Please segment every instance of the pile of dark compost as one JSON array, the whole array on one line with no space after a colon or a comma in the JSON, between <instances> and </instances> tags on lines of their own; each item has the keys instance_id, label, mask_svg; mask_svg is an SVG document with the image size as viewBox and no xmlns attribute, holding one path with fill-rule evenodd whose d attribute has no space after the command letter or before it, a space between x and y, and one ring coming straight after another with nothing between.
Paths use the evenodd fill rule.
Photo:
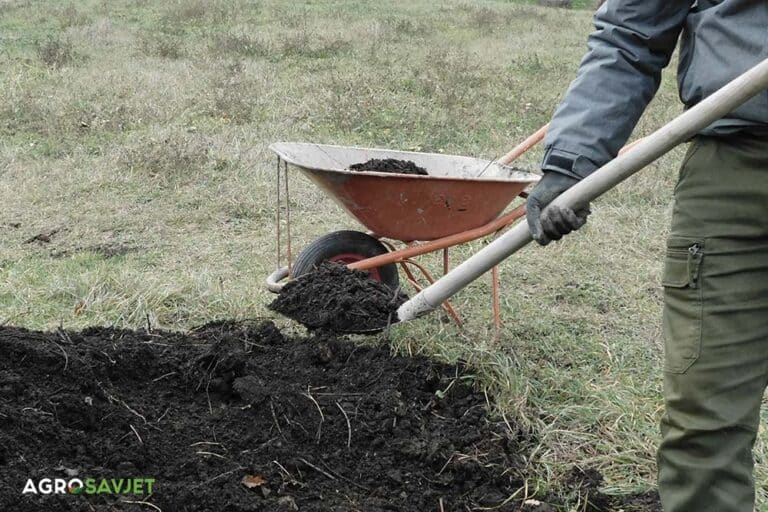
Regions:
<instances>
[{"instance_id":1,"label":"pile of dark compost","mask_svg":"<svg viewBox=\"0 0 768 512\"><path fill-rule=\"evenodd\" d=\"M349 170L359 172L372 172L391 173L413 175L428 175L427 171L423 168L418 166L412 161L395 159L387 158L389 159L371 159L365 162L354 164L349 166Z\"/></svg>"},{"instance_id":2,"label":"pile of dark compost","mask_svg":"<svg viewBox=\"0 0 768 512\"><path fill-rule=\"evenodd\" d=\"M314 271L287 282L269 308L302 324L311 329L320 329L338 333L350 333L382 330L392 323L397 322L397 308L408 299L403 293L394 291L383 283L371 279L368 273L349 269L345 265L337 263L323 263Z\"/></svg>"},{"instance_id":3,"label":"pile of dark compost","mask_svg":"<svg viewBox=\"0 0 768 512\"><path fill-rule=\"evenodd\" d=\"M187 334L91 328L78 333L61 331L44 333L0 326L0 511L143 511L187 512L294 511L463 511L494 507L500 511L557 511L555 504L520 503L529 468L527 456L534 441L514 426L488 417L485 394L473 388L461 367L444 365L425 358L392 357L387 347L358 346L332 337L288 338L271 323L218 323L209 324ZM67 495L20 494L27 479L70 478L154 478L152 496L93 494ZM636 509L608 499L606 508L584 510L659 510L656 503ZM572 491L605 499L587 484L577 481Z\"/></svg>"}]
</instances>

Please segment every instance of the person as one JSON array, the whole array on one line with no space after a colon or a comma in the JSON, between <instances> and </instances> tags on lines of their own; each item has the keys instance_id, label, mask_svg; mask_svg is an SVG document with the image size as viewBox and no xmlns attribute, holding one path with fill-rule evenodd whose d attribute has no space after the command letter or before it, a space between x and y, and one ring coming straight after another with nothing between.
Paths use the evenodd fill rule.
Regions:
<instances>
[{"instance_id":1,"label":"person","mask_svg":"<svg viewBox=\"0 0 768 512\"><path fill-rule=\"evenodd\" d=\"M665 410L661 422L662 439L657 453L659 492L664 512L752 512L755 499L752 450L758 428L760 404L768 379L768 92L763 92L698 134L688 147L675 188L671 227L663 269L664 391ZM680 97L686 108L696 104L768 56L768 3L762 0L607 0L594 16L596 30L589 36L587 53L575 78L554 115L545 142L542 179L527 198L528 222L533 238L543 246L583 226L590 209L544 209L554 198L616 156L658 88L661 75L680 39L678 82Z\"/></svg>"}]
</instances>

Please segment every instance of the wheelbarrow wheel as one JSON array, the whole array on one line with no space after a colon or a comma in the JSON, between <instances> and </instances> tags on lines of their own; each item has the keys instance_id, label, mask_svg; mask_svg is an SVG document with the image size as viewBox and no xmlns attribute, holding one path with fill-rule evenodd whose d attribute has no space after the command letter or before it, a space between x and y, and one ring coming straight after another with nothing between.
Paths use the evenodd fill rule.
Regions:
<instances>
[{"instance_id":1,"label":"wheelbarrow wheel","mask_svg":"<svg viewBox=\"0 0 768 512\"><path fill-rule=\"evenodd\" d=\"M365 233L349 230L343 230L330 233L317 239L307 246L296 258L292 271L293 277L298 277L313 271L320 264L327 261L343 263L347 264L387 253L388 249L377 239ZM371 278L381 282L394 290L399 287L399 277L396 265L392 263L369 270Z\"/></svg>"}]
</instances>

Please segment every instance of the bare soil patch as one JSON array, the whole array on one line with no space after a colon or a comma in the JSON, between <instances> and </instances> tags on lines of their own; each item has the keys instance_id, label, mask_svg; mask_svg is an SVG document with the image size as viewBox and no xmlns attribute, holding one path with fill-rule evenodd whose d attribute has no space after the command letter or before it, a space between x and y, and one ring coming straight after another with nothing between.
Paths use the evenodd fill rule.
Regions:
<instances>
[{"instance_id":1,"label":"bare soil patch","mask_svg":"<svg viewBox=\"0 0 768 512\"><path fill-rule=\"evenodd\" d=\"M557 511L556 502L522 505L520 492L531 470L526 459L535 440L514 425L489 417L485 394L472 387L466 368L442 364L426 358L391 357L388 347L359 346L330 336L295 338L283 336L272 323L210 323L188 334L93 328L78 332L35 332L0 326L0 501L0 510L29 511L152 510L148 505L124 501L145 501L164 511L413 511L434 510L463 511L494 507L501 511ZM149 497L98 495L20 495L26 479L73 476L84 478L155 477L154 494ZM609 498L606 505L586 510L660 510L653 504L636 508Z\"/></svg>"}]
</instances>

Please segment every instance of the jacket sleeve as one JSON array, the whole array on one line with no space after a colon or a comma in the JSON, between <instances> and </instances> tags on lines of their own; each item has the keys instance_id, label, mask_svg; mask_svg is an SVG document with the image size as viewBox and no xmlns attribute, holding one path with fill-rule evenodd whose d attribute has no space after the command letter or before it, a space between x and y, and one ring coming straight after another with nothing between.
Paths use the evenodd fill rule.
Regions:
<instances>
[{"instance_id":1,"label":"jacket sleeve","mask_svg":"<svg viewBox=\"0 0 768 512\"><path fill-rule=\"evenodd\" d=\"M588 38L588 52L581 62L577 77L572 83L553 117L545 142L545 153L542 170L555 171L582 179L613 158L629 137L640 117L660 85L662 69L668 64L687 16L694 2L690 0L607 0L596 13L594 20L596 30Z\"/></svg>"}]
</instances>

